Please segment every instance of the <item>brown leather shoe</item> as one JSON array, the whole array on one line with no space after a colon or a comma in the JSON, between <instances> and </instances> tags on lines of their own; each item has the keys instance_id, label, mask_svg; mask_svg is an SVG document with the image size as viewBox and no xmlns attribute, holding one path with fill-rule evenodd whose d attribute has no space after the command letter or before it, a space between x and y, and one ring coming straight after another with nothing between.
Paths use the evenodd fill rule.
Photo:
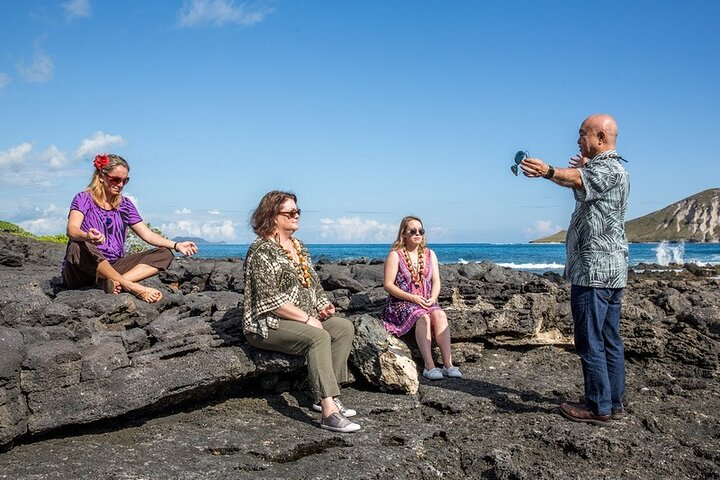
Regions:
<instances>
[{"instance_id":1,"label":"brown leather shoe","mask_svg":"<svg viewBox=\"0 0 720 480\"><path fill-rule=\"evenodd\" d=\"M580 405L565 403L560 405L560 411L563 416L572 421L588 423L599 426L609 426L611 423L611 415L596 415L584 405Z\"/></svg>"}]
</instances>

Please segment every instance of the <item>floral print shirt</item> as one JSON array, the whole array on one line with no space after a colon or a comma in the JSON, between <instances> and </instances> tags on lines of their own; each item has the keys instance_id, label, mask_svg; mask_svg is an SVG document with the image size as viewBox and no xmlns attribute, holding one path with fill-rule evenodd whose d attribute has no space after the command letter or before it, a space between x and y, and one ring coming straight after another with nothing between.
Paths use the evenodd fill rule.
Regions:
<instances>
[{"instance_id":1,"label":"floral print shirt","mask_svg":"<svg viewBox=\"0 0 720 480\"><path fill-rule=\"evenodd\" d=\"M245 284L244 301L244 318L243 325L244 331L268 337L268 328L277 330L280 318L271 312L289 302L314 317L322 307L330 303L321 285L310 259L310 255L304 243L299 242L301 255L306 259L311 278L310 288L306 288L300 281L302 272L288 257L282 247L272 240L264 238L257 238L248 250L244 266L244 280Z\"/></svg>"}]
</instances>

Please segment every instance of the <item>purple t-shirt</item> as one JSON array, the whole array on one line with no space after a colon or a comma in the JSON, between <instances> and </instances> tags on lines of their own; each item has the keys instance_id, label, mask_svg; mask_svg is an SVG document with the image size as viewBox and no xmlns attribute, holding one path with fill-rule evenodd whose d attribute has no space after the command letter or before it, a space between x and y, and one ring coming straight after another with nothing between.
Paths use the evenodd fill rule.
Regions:
<instances>
[{"instance_id":1,"label":"purple t-shirt","mask_svg":"<svg viewBox=\"0 0 720 480\"><path fill-rule=\"evenodd\" d=\"M80 227L84 232L93 227L105 235L105 243L96 246L105 257L111 263L124 256L124 246L127 227L139 223L142 219L133 203L127 198L123 196L119 208L111 210L105 210L99 207L93 200L91 195L87 190L77 194L71 203L70 210L76 210L84 214L84 218Z\"/></svg>"}]
</instances>

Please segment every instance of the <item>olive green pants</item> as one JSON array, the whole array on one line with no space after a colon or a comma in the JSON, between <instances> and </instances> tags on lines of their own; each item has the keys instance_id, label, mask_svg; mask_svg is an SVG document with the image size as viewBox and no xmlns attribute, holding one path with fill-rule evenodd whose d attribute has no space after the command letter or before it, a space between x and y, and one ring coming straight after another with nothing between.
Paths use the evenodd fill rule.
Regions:
<instances>
[{"instance_id":1,"label":"olive green pants","mask_svg":"<svg viewBox=\"0 0 720 480\"><path fill-rule=\"evenodd\" d=\"M339 384L344 383L348 380L348 373L347 362L351 349L354 335L354 326L348 319L340 317L332 317L322 322L323 330L300 322L288 320L279 320L279 325L277 329L268 329L268 338L252 333L247 333L246 338L251 345L257 348L297 355L306 355L308 375L316 400L328 397L335 397L340 395Z\"/></svg>"}]
</instances>

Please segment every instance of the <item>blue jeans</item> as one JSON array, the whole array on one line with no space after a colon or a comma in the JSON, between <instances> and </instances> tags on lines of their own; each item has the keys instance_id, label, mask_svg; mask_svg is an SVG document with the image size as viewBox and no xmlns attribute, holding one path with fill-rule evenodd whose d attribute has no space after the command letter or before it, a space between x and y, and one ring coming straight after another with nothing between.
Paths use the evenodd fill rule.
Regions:
<instances>
[{"instance_id":1,"label":"blue jeans","mask_svg":"<svg viewBox=\"0 0 720 480\"><path fill-rule=\"evenodd\" d=\"M577 352L581 359L584 377L585 397L586 404L591 411L597 415L609 415L611 411L622 408L622 398L625 388L624 346L619 332L621 307L624 288L597 288L571 285L571 307L574 324L574 339Z\"/></svg>"}]
</instances>

